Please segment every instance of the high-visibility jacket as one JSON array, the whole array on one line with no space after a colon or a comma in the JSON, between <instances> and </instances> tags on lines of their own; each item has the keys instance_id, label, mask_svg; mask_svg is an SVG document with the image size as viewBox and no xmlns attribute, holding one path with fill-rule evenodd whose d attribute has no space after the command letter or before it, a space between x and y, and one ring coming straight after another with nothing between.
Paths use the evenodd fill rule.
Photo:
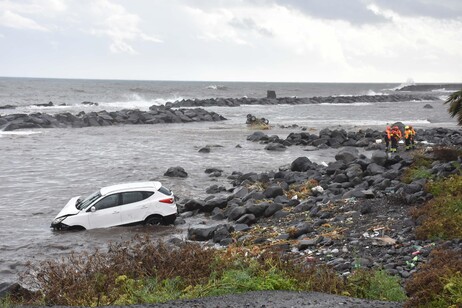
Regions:
<instances>
[{"instance_id":1,"label":"high-visibility jacket","mask_svg":"<svg viewBox=\"0 0 462 308\"><path fill-rule=\"evenodd\" d=\"M405 139L409 139L412 135L412 131L410 129L406 129L405 132Z\"/></svg>"},{"instance_id":2,"label":"high-visibility jacket","mask_svg":"<svg viewBox=\"0 0 462 308\"><path fill-rule=\"evenodd\" d=\"M397 131L396 129L391 131L391 136L398 138L396 139L401 139L402 137L401 131L398 129Z\"/></svg>"},{"instance_id":3,"label":"high-visibility jacket","mask_svg":"<svg viewBox=\"0 0 462 308\"><path fill-rule=\"evenodd\" d=\"M386 129L385 132L385 136L389 141L391 137L391 130L390 129Z\"/></svg>"}]
</instances>

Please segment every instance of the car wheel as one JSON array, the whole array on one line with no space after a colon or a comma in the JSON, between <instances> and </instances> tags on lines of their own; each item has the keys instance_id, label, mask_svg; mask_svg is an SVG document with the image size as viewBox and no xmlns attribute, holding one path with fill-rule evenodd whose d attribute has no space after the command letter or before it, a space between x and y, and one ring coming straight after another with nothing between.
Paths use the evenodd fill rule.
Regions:
<instances>
[{"instance_id":1,"label":"car wheel","mask_svg":"<svg viewBox=\"0 0 462 308\"><path fill-rule=\"evenodd\" d=\"M164 222L167 226L168 225L174 224L174 223L176 219L176 215L172 215L164 217Z\"/></svg>"},{"instance_id":2,"label":"car wheel","mask_svg":"<svg viewBox=\"0 0 462 308\"><path fill-rule=\"evenodd\" d=\"M145 224L148 225L161 225L163 222L163 217L159 215L151 215L153 216L149 216L145 221Z\"/></svg>"}]
</instances>

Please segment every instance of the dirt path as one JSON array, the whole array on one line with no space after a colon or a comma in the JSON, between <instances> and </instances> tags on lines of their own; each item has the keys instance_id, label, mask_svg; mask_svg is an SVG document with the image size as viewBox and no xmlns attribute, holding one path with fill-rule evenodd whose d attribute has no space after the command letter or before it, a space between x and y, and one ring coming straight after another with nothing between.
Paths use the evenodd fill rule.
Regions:
<instances>
[{"instance_id":1,"label":"dirt path","mask_svg":"<svg viewBox=\"0 0 462 308\"><path fill-rule=\"evenodd\" d=\"M177 300L166 303L153 305L145 305L125 306L133 308L154 308L182 307L205 308L225 308L238 307L254 308L285 307L310 307L315 308L350 307L365 308L378 307L382 308L389 307L403 307L401 303L377 301L368 300L339 296L314 292L299 292L277 291L259 291L257 292L251 292L240 294L236 294L214 297L210 297L191 300Z\"/></svg>"}]
</instances>

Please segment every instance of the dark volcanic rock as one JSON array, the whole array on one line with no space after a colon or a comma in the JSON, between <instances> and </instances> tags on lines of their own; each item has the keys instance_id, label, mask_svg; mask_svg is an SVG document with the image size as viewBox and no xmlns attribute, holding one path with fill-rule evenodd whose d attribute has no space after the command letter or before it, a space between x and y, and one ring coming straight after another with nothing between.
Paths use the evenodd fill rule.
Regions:
<instances>
[{"instance_id":1,"label":"dark volcanic rock","mask_svg":"<svg viewBox=\"0 0 462 308\"><path fill-rule=\"evenodd\" d=\"M209 112L203 109L198 108L192 109L182 109L174 110L161 106L151 106L149 111L131 110L126 109L112 112L103 111L86 113L83 111L76 115L71 115L68 113L64 113L53 115L39 113L31 114L20 114L0 116L0 124L9 126L9 130L37 128L70 127L104 126L124 124L149 124L172 123L183 123L199 121L217 121L226 120L225 118L213 112ZM43 105L48 107L53 106L51 102Z\"/></svg>"},{"instance_id":2,"label":"dark volcanic rock","mask_svg":"<svg viewBox=\"0 0 462 308\"><path fill-rule=\"evenodd\" d=\"M188 232L187 237L189 240L200 241L206 241L212 239L214 234L215 230L217 230L218 226L213 226L211 227L192 227L188 229Z\"/></svg>"},{"instance_id":3,"label":"dark volcanic rock","mask_svg":"<svg viewBox=\"0 0 462 308\"><path fill-rule=\"evenodd\" d=\"M273 90L268 90L267 93L267 98L270 99L276 99L276 92Z\"/></svg>"},{"instance_id":4,"label":"dark volcanic rock","mask_svg":"<svg viewBox=\"0 0 462 308\"><path fill-rule=\"evenodd\" d=\"M307 157L299 157L291 163L291 171L296 171L303 172L308 170L311 169L311 168L313 164Z\"/></svg>"},{"instance_id":5,"label":"dark volcanic rock","mask_svg":"<svg viewBox=\"0 0 462 308\"><path fill-rule=\"evenodd\" d=\"M181 167L170 167L164 174L164 176L173 177L179 177L184 178L188 176L187 172Z\"/></svg>"}]
</instances>

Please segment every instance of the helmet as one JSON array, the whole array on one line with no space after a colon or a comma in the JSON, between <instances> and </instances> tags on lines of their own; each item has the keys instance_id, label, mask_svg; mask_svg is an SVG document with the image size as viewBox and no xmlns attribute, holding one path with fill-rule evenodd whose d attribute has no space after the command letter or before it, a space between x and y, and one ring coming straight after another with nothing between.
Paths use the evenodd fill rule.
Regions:
<instances>
[{"instance_id":1,"label":"helmet","mask_svg":"<svg viewBox=\"0 0 462 308\"><path fill-rule=\"evenodd\" d=\"M400 128L397 126L393 126L393 130L398 130Z\"/></svg>"},{"instance_id":2,"label":"helmet","mask_svg":"<svg viewBox=\"0 0 462 308\"><path fill-rule=\"evenodd\" d=\"M387 125L386 130L390 130L391 128L392 127L388 126Z\"/></svg>"},{"instance_id":3,"label":"helmet","mask_svg":"<svg viewBox=\"0 0 462 308\"><path fill-rule=\"evenodd\" d=\"M405 129L409 129L410 127L409 126L405 126Z\"/></svg>"}]
</instances>

